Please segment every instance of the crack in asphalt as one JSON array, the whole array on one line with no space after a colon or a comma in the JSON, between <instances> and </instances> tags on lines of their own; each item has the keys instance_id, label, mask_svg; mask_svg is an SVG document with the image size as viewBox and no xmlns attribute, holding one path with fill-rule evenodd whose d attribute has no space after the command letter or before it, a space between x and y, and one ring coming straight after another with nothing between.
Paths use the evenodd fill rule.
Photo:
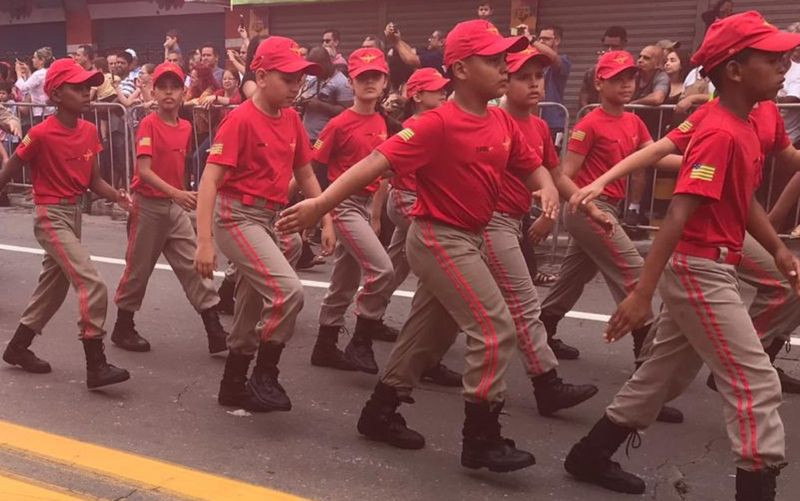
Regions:
<instances>
[{"instance_id":1,"label":"crack in asphalt","mask_svg":"<svg viewBox=\"0 0 800 501\"><path fill-rule=\"evenodd\" d=\"M183 404L181 400L184 395L195 385L200 382L200 378L197 378L182 388L178 393L174 401L178 406L180 410L188 412L191 414L194 414L194 412L185 406Z\"/></svg>"}]
</instances>

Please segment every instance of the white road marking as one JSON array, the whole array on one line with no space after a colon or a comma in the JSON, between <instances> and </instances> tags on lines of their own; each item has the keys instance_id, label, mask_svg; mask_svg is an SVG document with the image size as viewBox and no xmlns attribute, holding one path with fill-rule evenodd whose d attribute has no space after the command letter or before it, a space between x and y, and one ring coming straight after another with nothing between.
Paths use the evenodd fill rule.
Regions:
<instances>
[{"instance_id":1,"label":"white road marking","mask_svg":"<svg viewBox=\"0 0 800 501\"><path fill-rule=\"evenodd\" d=\"M593 321L605 323L610 319L610 315L576 311L570 311L566 313L566 317L576 319ZM3 244L0 244L0 250L12 252L40 255L44 254L43 249ZM112 264L124 266L126 264L124 259L92 255L90 260L101 263ZM301 279L301 282L305 287L327 289L329 286L329 282L318 281ZM393 295L398 297L413 298L413 291L397 290ZM155 268L160 270L173 271L169 265L158 263ZM800 346L800 338L792 336L790 344ZM224 273L216 270L213 274L217 277L224 277Z\"/></svg>"}]
</instances>

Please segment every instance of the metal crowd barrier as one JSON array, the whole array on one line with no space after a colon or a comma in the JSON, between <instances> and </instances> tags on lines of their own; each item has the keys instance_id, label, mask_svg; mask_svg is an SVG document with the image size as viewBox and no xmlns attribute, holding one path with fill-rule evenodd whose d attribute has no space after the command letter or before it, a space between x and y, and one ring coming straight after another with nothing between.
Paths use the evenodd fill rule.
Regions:
<instances>
[{"instance_id":1,"label":"metal crowd barrier","mask_svg":"<svg viewBox=\"0 0 800 501\"><path fill-rule=\"evenodd\" d=\"M99 156L102 177L115 188L129 188L129 182L132 175L132 141L128 111L122 104L113 103L93 102L89 111L83 114L82 118L95 124L103 149ZM6 106L20 119L23 136L34 126L40 123L55 112L55 108L46 105L27 103L16 103ZM31 188L31 177L29 167L25 165L19 177L9 184L16 187ZM9 155L13 154L22 139L7 133L3 143Z\"/></svg>"},{"instance_id":2,"label":"metal crowd barrier","mask_svg":"<svg viewBox=\"0 0 800 501\"><path fill-rule=\"evenodd\" d=\"M555 102L539 102L539 116L541 117L543 110L548 108L560 110L563 114L563 131L560 138L560 144L556 144L561 160L566 156L569 137L570 115L569 111L563 104ZM562 216L560 215L556 220L551 236L552 240L551 247L551 256L555 257L557 252L558 242L558 238L562 231ZM562 215L566 204L562 202L560 213Z\"/></svg>"}]
</instances>

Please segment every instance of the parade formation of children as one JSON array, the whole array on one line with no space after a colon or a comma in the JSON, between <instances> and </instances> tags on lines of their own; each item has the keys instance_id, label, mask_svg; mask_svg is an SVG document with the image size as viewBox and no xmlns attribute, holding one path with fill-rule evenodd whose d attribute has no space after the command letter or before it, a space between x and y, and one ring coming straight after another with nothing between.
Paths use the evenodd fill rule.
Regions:
<instances>
[{"instance_id":1,"label":"parade formation of children","mask_svg":"<svg viewBox=\"0 0 800 501\"><path fill-rule=\"evenodd\" d=\"M444 52L446 76L431 67L414 71L405 88L406 120L398 129L379 106L390 78L384 51L362 47L349 56L348 72L355 99L353 106L331 120L312 146L293 104L306 74L317 74L322 68L304 59L295 41L275 35L262 40L251 63L256 93L224 117L215 135L197 193L187 189L184 172L192 125L178 117L186 78L179 66L164 62L152 74L155 109L139 123L135 144L136 161L130 196L102 180L96 158L102 148L94 124L79 118L89 107L90 88L102 84L103 74L85 70L70 59L56 60L48 70L44 88L57 112L29 130L0 173L0 191L26 164L32 173L35 236L45 253L37 285L2 359L31 373L48 373L52 367L29 349L73 288L78 296L78 334L86 354L86 386L96 388L129 380L129 372L106 361L104 341L108 291L81 241L81 197L89 190L129 210L126 266L113 298L118 310L111 341L120 348L141 353L151 349L134 325L151 273L163 253L203 323L210 353L228 351L217 402L257 412L289 411L293 404L279 380L279 361L304 303L303 287L295 270L298 233L321 223L323 253L335 256L330 284L319 310L319 329L310 364L380 375L354 426L361 435L403 449L422 449L427 441L398 411L422 380L464 389L461 465L506 473L534 465L534 456L502 436L499 418L506 401L506 372L515 353L521 357L540 415L548 416L591 399L599 390L594 384L568 384L558 376L558 360L579 358L579 351L556 336L557 325L580 298L584 285L600 271L618 307L604 332L607 343L631 333L636 368L592 429L569 450L563 467L576 478L620 493L644 493L646 484L611 459L619 447L656 421L683 422L682 412L665 405L685 390L704 364L712 371L706 383L720 394L735 465L736 500L775 500L778 474L786 463L784 429L779 413L782 393L800 393L800 382L772 365L800 321L800 263L778 236L754 194L763 178L764 157L774 155L800 172L800 152L790 145L775 99L786 71L784 54L800 45L800 35L781 32L754 10L715 21L692 60L716 86L717 96L655 144L642 120L624 109L633 95L637 68L627 51L608 51L598 59L595 78L601 105L574 124L564 158L559 159L547 124L536 115L550 58L522 37L504 38L487 19L460 22L447 35ZM649 166L677 171L677 184L667 212L645 260L618 223L626 195L625 176ZM571 239L557 281L541 302L521 248L522 221L535 201L544 215L535 231L552 228L562 200L570 202L562 217ZM227 333L219 320L220 299L213 284L219 249L236 270L232 328ZM410 311L399 332L383 322L389 299L412 271L417 280ZM463 375L446 368L441 359L463 332L466 346ZM355 333L343 351L337 345L351 302L355 310ZM377 237L384 205L395 229L387 249ZM375 340L395 342L387 360L379 367L372 348ZM748 309L741 298L738 281L753 285L758 293ZM330 185L322 192L312 164L326 166ZM657 316L650 309L656 288L663 304ZM0 126L19 133L19 124L5 119ZM295 189L304 199L288 207ZM196 209L196 232L188 214Z\"/></svg>"}]
</instances>

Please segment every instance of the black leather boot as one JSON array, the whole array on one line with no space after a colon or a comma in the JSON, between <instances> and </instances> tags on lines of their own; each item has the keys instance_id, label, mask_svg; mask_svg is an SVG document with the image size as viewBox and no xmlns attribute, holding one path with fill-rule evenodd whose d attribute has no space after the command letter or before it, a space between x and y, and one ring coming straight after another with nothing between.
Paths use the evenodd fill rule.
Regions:
<instances>
[{"instance_id":1,"label":"black leather boot","mask_svg":"<svg viewBox=\"0 0 800 501\"><path fill-rule=\"evenodd\" d=\"M245 355L229 352L227 357L218 395L218 404L225 406L232 406L239 407L243 406L247 395L246 389L247 375L253 355Z\"/></svg>"},{"instance_id":2,"label":"black leather boot","mask_svg":"<svg viewBox=\"0 0 800 501\"><path fill-rule=\"evenodd\" d=\"M598 392L598 388L594 385L576 385L565 383L558 377L555 368L531 379L534 389L534 394L537 404L539 414L543 416L550 416L559 410L569 408L577 405L587 400L593 396Z\"/></svg>"},{"instance_id":3,"label":"black leather boot","mask_svg":"<svg viewBox=\"0 0 800 501\"><path fill-rule=\"evenodd\" d=\"M112 342L117 346L127 351L138 352L148 352L151 348L150 343L145 339L139 335L135 328L135 325L133 320L134 312L120 309L119 308L115 325L111 337Z\"/></svg>"},{"instance_id":4,"label":"black leather boot","mask_svg":"<svg viewBox=\"0 0 800 501\"><path fill-rule=\"evenodd\" d=\"M318 336L312 352L311 360L311 364L315 366L332 368L347 371L354 371L358 369L355 366L344 354L337 346L338 340L338 335L341 327L337 326L320 326Z\"/></svg>"},{"instance_id":5,"label":"black leather boot","mask_svg":"<svg viewBox=\"0 0 800 501\"><path fill-rule=\"evenodd\" d=\"M221 301L217 305L218 314L229 315L234 315L235 299L234 300L235 285L235 280L224 279L217 292Z\"/></svg>"},{"instance_id":6,"label":"black leather boot","mask_svg":"<svg viewBox=\"0 0 800 501\"><path fill-rule=\"evenodd\" d=\"M278 381L279 371L277 367L284 344L271 342L262 343L259 347L256 363L251 378L246 384L247 396L243 404L244 409L255 412L286 411L291 410L291 403L284 389Z\"/></svg>"},{"instance_id":7,"label":"black leather boot","mask_svg":"<svg viewBox=\"0 0 800 501\"><path fill-rule=\"evenodd\" d=\"M780 470L779 468L766 468L760 471L756 472L749 471L737 468L736 475L736 490L735 501L774 501L776 494L776 480Z\"/></svg>"},{"instance_id":8,"label":"black leather boot","mask_svg":"<svg viewBox=\"0 0 800 501\"><path fill-rule=\"evenodd\" d=\"M422 373L422 381L424 381L441 386L448 387L462 387L462 375L446 367L443 363L439 362L438 364Z\"/></svg>"},{"instance_id":9,"label":"black leather boot","mask_svg":"<svg viewBox=\"0 0 800 501\"><path fill-rule=\"evenodd\" d=\"M29 348L36 333L25 325L19 324L17 330L3 353L3 360L9 364L19 366L25 371L38 374L42 374L51 372L51 367L49 363L37 357Z\"/></svg>"},{"instance_id":10,"label":"black leather boot","mask_svg":"<svg viewBox=\"0 0 800 501\"><path fill-rule=\"evenodd\" d=\"M370 398L366 403L361 412L357 427L359 433L372 440L384 442L402 449L422 449L425 444L425 439L421 434L407 427L404 419L397 411L401 401L394 387L378 382ZM413 403L413 399L408 398L407 403Z\"/></svg>"},{"instance_id":11,"label":"black leather boot","mask_svg":"<svg viewBox=\"0 0 800 501\"><path fill-rule=\"evenodd\" d=\"M544 325L547 335L547 342L551 349L559 360L573 360L579 358L580 353L578 349L567 344L561 340L556 338L557 326L562 317L547 315L543 313L540 315L540 319Z\"/></svg>"},{"instance_id":12,"label":"black leather boot","mask_svg":"<svg viewBox=\"0 0 800 501\"><path fill-rule=\"evenodd\" d=\"M399 330L385 324L381 318L380 323L374 327L371 333L372 339L378 341L391 342L395 342L399 335Z\"/></svg>"},{"instance_id":13,"label":"black leather boot","mask_svg":"<svg viewBox=\"0 0 800 501\"><path fill-rule=\"evenodd\" d=\"M618 463L610 459L622 443L631 435L638 436L636 430L617 425L611 422L605 414L594 426L590 432L571 448L564 464L566 471L581 481L592 483L613 491L634 494L642 494L645 490L645 484L640 478L623 470Z\"/></svg>"},{"instance_id":14,"label":"black leather boot","mask_svg":"<svg viewBox=\"0 0 800 501\"><path fill-rule=\"evenodd\" d=\"M207 336L209 353L213 354L227 350L227 338L228 334L221 324L219 317L217 305L201 312L201 317L204 324Z\"/></svg>"},{"instance_id":15,"label":"black leather boot","mask_svg":"<svg viewBox=\"0 0 800 501\"><path fill-rule=\"evenodd\" d=\"M782 393L799 394L800 392L800 379L794 377L788 374L782 369L776 366L775 369L778 375L781 385ZM787 342L782 339L777 339L764 351L766 351L773 365L778 354L785 344Z\"/></svg>"},{"instance_id":16,"label":"black leather boot","mask_svg":"<svg viewBox=\"0 0 800 501\"><path fill-rule=\"evenodd\" d=\"M345 357L360 371L370 374L378 374L378 367L374 357L372 346L373 333L383 328L382 320L372 320L361 317L357 317L355 330L351 340L345 349Z\"/></svg>"},{"instance_id":17,"label":"black leather boot","mask_svg":"<svg viewBox=\"0 0 800 501\"><path fill-rule=\"evenodd\" d=\"M85 339L82 341L86 358L87 375L86 384L90 389L123 382L129 379L130 375L128 371L124 369L115 367L107 362L104 352L104 347L103 340L95 338L93 339Z\"/></svg>"},{"instance_id":18,"label":"black leather boot","mask_svg":"<svg viewBox=\"0 0 800 501\"><path fill-rule=\"evenodd\" d=\"M527 452L516 448L513 440L503 438L500 432L499 415L503 406L502 401L491 404L485 402L479 403L465 402L465 419L462 433L463 439L461 462L462 466L473 469L486 468L493 472L509 472L521 469L535 464L535 459L533 455Z\"/></svg>"}]
</instances>

